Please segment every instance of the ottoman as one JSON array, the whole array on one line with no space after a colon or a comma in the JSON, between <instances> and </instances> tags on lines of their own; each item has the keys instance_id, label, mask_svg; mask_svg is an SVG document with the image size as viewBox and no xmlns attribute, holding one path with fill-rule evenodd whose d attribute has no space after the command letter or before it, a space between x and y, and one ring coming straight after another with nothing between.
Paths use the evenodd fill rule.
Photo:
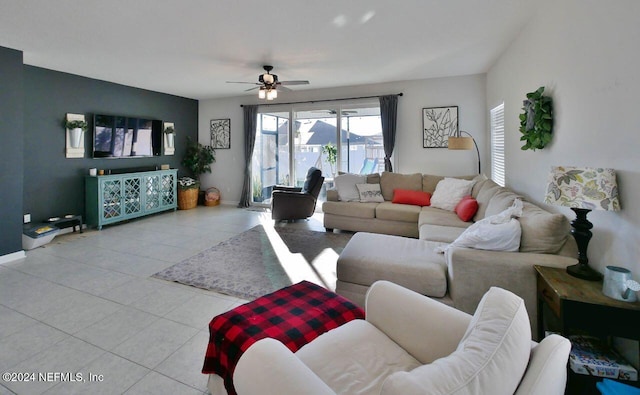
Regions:
<instances>
[{"instance_id":1,"label":"ottoman","mask_svg":"<svg viewBox=\"0 0 640 395\"><path fill-rule=\"evenodd\" d=\"M210 337L205 357L202 373L209 374L208 388L211 394L236 394L233 384L233 374L236 365L242 354L255 342L266 337L278 340L294 352L324 333L354 319L364 319L364 311L350 301L322 287L307 281L301 282L284 288L237 307L212 319L209 325Z\"/></svg>"},{"instance_id":2,"label":"ottoman","mask_svg":"<svg viewBox=\"0 0 640 395\"><path fill-rule=\"evenodd\" d=\"M345 247L337 261L337 275L336 292L358 304L364 306L366 291L377 280L387 280L424 295L437 298L443 298L447 292L446 265L444 254L439 254L433 251L440 243L398 236L359 232L354 235Z\"/></svg>"}]
</instances>

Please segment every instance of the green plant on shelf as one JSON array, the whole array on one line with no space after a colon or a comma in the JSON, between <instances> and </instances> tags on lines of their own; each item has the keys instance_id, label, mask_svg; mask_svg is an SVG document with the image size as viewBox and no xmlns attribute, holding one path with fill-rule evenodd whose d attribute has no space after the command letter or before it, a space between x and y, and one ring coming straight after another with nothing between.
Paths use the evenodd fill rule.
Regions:
<instances>
[{"instance_id":1,"label":"green plant on shelf","mask_svg":"<svg viewBox=\"0 0 640 395\"><path fill-rule=\"evenodd\" d=\"M67 129L71 130L79 128L80 129L84 131L86 131L88 126L86 121L82 120L67 120L65 119L64 123L63 121L63 126Z\"/></svg>"}]
</instances>

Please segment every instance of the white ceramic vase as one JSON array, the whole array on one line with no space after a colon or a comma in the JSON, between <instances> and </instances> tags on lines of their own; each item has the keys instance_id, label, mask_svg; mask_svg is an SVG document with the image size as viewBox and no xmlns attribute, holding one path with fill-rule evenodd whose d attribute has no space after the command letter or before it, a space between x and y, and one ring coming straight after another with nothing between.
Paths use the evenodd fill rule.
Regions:
<instances>
[{"instance_id":1,"label":"white ceramic vase","mask_svg":"<svg viewBox=\"0 0 640 395\"><path fill-rule=\"evenodd\" d=\"M173 148L174 146L174 134L172 133L168 133L167 135L166 133L167 141L167 148Z\"/></svg>"},{"instance_id":2,"label":"white ceramic vase","mask_svg":"<svg viewBox=\"0 0 640 395\"><path fill-rule=\"evenodd\" d=\"M82 134L82 129L80 128L75 128L70 130L70 144L72 148L80 148L81 146Z\"/></svg>"}]
</instances>

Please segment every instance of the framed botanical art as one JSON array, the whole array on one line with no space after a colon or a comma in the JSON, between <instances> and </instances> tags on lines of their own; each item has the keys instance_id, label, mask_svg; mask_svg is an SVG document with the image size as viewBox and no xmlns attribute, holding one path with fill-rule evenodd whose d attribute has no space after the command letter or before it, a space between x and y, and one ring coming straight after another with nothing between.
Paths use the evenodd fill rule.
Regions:
<instances>
[{"instance_id":1,"label":"framed botanical art","mask_svg":"<svg viewBox=\"0 0 640 395\"><path fill-rule=\"evenodd\" d=\"M456 134L458 129L458 106L450 106L446 107L441 107L423 108L423 148L447 148L448 144L448 137Z\"/></svg>"},{"instance_id":2,"label":"framed botanical art","mask_svg":"<svg viewBox=\"0 0 640 395\"><path fill-rule=\"evenodd\" d=\"M210 125L211 147L215 149L230 149L230 119L215 119L210 121Z\"/></svg>"}]
</instances>

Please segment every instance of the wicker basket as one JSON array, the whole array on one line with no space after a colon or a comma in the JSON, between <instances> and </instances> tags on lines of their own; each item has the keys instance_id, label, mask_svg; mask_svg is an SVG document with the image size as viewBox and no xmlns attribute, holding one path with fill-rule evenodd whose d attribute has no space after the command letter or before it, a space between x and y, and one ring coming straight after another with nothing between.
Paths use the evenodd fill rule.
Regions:
<instances>
[{"instance_id":1,"label":"wicker basket","mask_svg":"<svg viewBox=\"0 0 640 395\"><path fill-rule=\"evenodd\" d=\"M216 206L220 204L220 192L217 188L213 187L212 188L208 188L205 193L204 202L205 206Z\"/></svg>"},{"instance_id":2,"label":"wicker basket","mask_svg":"<svg viewBox=\"0 0 640 395\"><path fill-rule=\"evenodd\" d=\"M197 206L198 198L198 193L199 189L197 188L182 189L178 188L178 209L182 210L186 210L194 208Z\"/></svg>"}]
</instances>

